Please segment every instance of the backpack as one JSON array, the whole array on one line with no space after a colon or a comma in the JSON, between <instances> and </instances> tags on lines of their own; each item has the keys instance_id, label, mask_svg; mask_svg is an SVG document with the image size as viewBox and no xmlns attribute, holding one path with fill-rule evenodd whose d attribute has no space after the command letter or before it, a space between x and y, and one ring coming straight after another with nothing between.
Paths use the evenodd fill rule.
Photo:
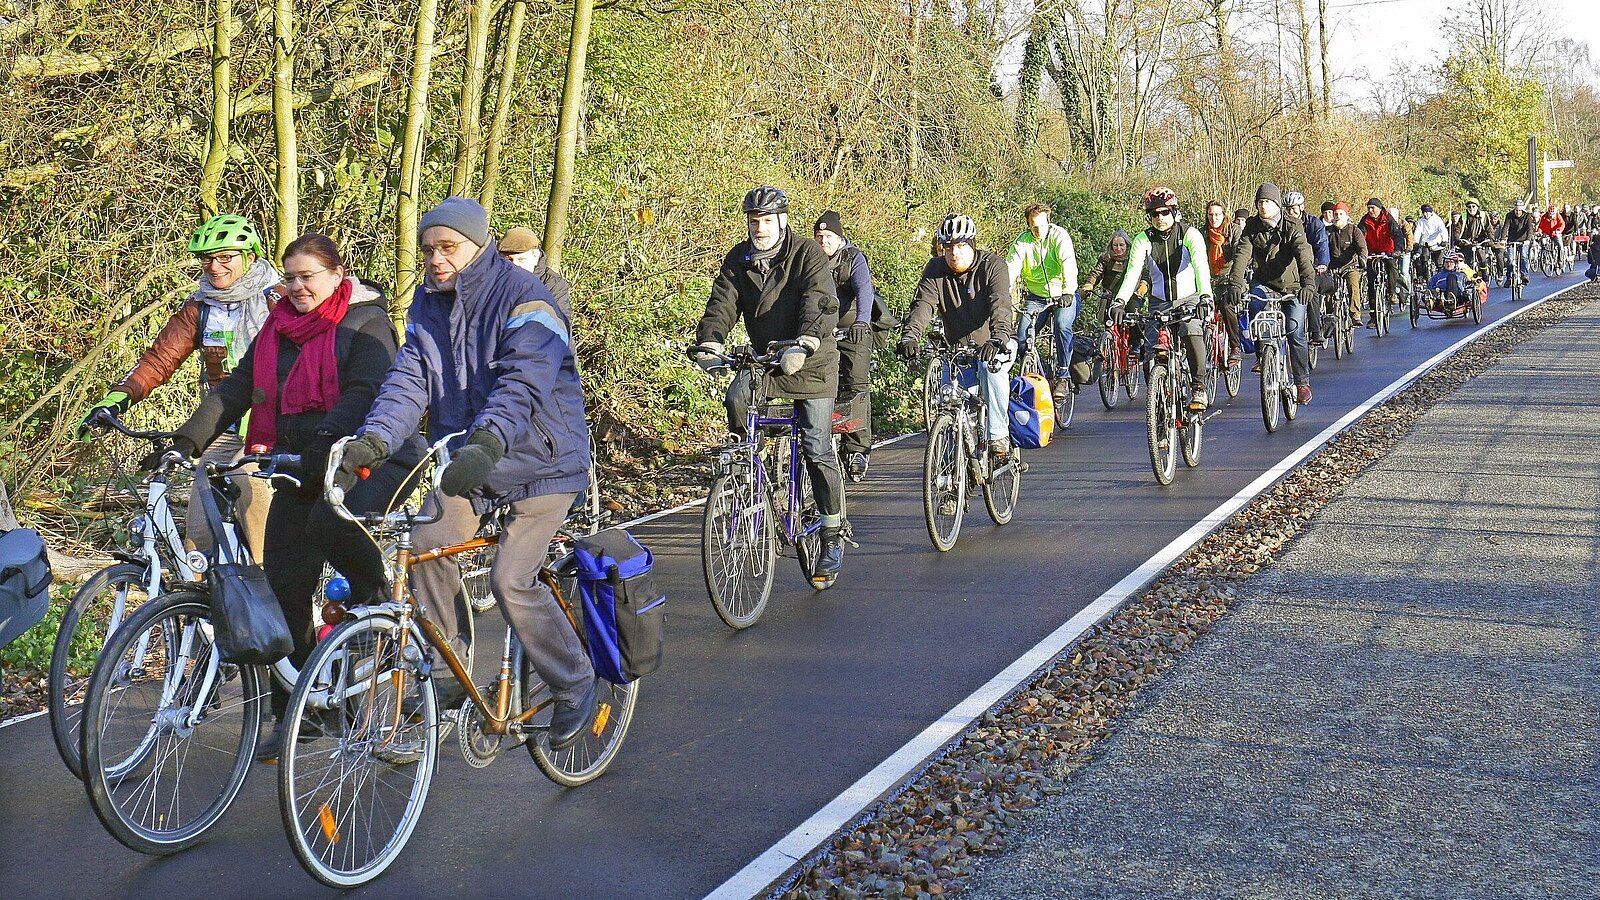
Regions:
<instances>
[{"instance_id":1,"label":"backpack","mask_svg":"<svg viewBox=\"0 0 1600 900\"><path fill-rule=\"evenodd\" d=\"M652 580L653 555L622 528L612 528L576 540L574 551L586 642L597 675L612 684L623 685L658 670L663 654L666 598Z\"/></svg>"},{"instance_id":2,"label":"backpack","mask_svg":"<svg viewBox=\"0 0 1600 900\"><path fill-rule=\"evenodd\" d=\"M1026 374L1015 377L1012 381L1009 405L1009 431L1012 442L1020 448L1036 449L1048 446L1053 435L1055 423L1053 400L1049 384L1044 377L1034 374Z\"/></svg>"},{"instance_id":3,"label":"backpack","mask_svg":"<svg viewBox=\"0 0 1600 900\"><path fill-rule=\"evenodd\" d=\"M50 587L53 577L44 543L38 532L32 529L19 528L0 533L0 648L5 646L43 619L48 609Z\"/></svg>"}]
</instances>

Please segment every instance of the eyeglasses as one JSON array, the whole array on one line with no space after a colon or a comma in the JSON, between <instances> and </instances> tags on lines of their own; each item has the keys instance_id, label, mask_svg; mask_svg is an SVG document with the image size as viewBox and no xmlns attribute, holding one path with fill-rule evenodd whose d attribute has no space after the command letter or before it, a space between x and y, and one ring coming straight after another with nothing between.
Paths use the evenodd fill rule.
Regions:
<instances>
[{"instance_id":1,"label":"eyeglasses","mask_svg":"<svg viewBox=\"0 0 1600 900\"><path fill-rule=\"evenodd\" d=\"M449 256L454 254L461 247L462 242L450 241L440 241L434 244L424 244L421 249L424 256L438 255Z\"/></svg>"},{"instance_id":2,"label":"eyeglasses","mask_svg":"<svg viewBox=\"0 0 1600 900\"><path fill-rule=\"evenodd\" d=\"M283 278L285 284L291 286L297 283L302 283L307 284L318 275L328 272L330 269L324 268L315 271L292 274L288 273L284 273Z\"/></svg>"},{"instance_id":3,"label":"eyeglasses","mask_svg":"<svg viewBox=\"0 0 1600 900\"><path fill-rule=\"evenodd\" d=\"M219 264L225 267L231 266L242 257L242 253L238 251L226 251L200 257L200 262L203 267L210 267L214 264Z\"/></svg>"}]
</instances>

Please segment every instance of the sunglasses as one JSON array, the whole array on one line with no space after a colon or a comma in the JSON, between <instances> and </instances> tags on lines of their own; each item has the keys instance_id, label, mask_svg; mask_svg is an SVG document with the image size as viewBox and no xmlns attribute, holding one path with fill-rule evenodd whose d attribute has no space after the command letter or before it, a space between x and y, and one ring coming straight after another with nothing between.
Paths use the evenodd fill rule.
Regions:
<instances>
[{"instance_id":1,"label":"sunglasses","mask_svg":"<svg viewBox=\"0 0 1600 900\"><path fill-rule=\"evenodd\" d=\"M1171 207L1163 207L1148 211L1148 216L1152 218L1166 216L1170 216L1175 213L1175 209Z\"/></svg>"}]
</instances>

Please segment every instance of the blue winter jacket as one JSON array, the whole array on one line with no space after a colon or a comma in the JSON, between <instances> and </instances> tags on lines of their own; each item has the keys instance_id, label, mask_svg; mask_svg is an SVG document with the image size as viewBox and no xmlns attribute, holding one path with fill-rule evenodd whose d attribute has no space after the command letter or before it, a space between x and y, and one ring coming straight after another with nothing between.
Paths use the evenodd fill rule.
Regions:
<instances>
[{"instance_id":1,"label":"blue winter jacket","mask_svg":"<svg viewBox=\"0 0 1600 900\"><path fill-rule=\"evenodd\" d=\"M533 496L583 491L590 463L587 427L579 377L570 338L570 326L540 279L501 257L492 243L455 277L454 291L436 291L419 285L409 311L404 340L360 432L375 434L393 448L417 432L422 415L427 412L432 437L485 428L501 439L507 452L472 500L480 513Z\"/></svg>"},{"instance_id":2,"label":"blue winter jacket","mask_svg":"<svg viewBox=\"0 0 1600 900\"><path fill-rule=\"evenodd\" d=\"M1329 268L1331 259L1329 239L1325 223L1319 217L1306 214L1303 218L1304 228L1308 242L1311 244L1315 266Z\"/></svg>"}]
</instances>

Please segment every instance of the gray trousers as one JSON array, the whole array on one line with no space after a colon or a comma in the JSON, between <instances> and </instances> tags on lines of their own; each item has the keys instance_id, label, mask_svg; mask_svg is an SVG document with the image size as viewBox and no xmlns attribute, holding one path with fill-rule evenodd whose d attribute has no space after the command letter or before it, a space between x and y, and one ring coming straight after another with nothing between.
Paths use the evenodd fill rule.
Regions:
<instances>
[{"instance_id":1,"label":"gray trousers","mask_svg":"<svg viewBox=\"0 0 1600 900\"><path fill-rule=\"evenodd\" d=\"M565 519L576 495L568 493L532 497L512 504L504 513L498 548L489 579L499 609L521 643L530 664L559 701L576 702L587 692L595 677L592 664L559 603L537 576L547 557L549 541ZM414 566L410 576L414 593L464 662L467 658L468 640L466 625L471 613L456 558L445 558ZM412 543L419 551L463 543L476 535L481 519L466 499L435 494L432 499L444 505L440 521L415 529Z\"/></svg>"}]
</instances>

